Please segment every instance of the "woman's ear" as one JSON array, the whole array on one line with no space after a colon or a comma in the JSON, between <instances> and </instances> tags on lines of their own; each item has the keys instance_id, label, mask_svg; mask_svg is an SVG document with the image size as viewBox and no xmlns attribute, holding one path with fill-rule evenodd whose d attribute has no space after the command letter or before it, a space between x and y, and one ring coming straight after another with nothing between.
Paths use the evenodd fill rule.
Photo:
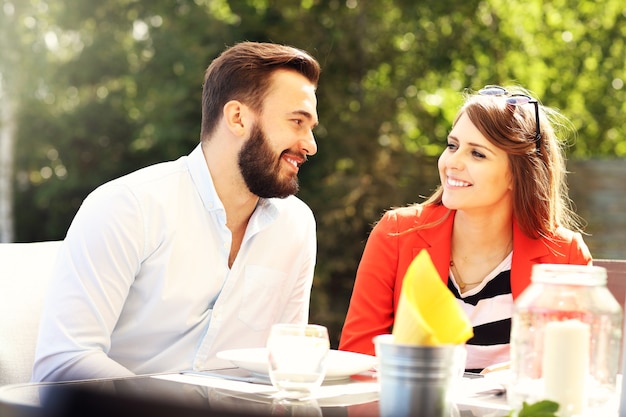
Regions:
<instances>
[{"instance_id":1,"label":"woman's ear","mask_svg":"<svg viewBox=\"0 0 626 417\"><path fill-rule=\"evenodd\" d=\"M223 110L223 117L227 127L235 136L245 136L249 122L249 115L250 111L248 107L239 101L235 100L231 100L224 105Z\"/></svg>"}]
</instances>

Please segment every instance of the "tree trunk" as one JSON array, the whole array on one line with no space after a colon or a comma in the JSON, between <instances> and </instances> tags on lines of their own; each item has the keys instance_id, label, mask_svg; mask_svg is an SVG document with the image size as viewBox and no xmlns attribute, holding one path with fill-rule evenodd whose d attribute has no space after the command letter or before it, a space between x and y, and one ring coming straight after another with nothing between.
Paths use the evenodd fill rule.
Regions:
<instances>
[{"instance_id":1,"label":"tree trunk","mask_svg":"<svg viewBox=\"0 0 626 417\"><path fill-rule=\"evenodd\" d=\"M0 72L0 242L12 242L14 238L13 215L13 197L12 176L14 163L14 147L16 128L15 124L13 103L9 95L4 86L2 74Z\"/></svg>"}]
</instances>

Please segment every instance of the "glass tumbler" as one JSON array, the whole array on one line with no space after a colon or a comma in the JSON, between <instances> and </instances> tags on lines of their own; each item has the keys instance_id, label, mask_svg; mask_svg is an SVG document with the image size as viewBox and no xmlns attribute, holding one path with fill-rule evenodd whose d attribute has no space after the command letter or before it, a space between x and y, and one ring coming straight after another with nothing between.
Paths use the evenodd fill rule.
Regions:
<instances>
[{"instance_id":1,"label":"glass tumbler","mask_svg":"<svg viewBox=\"0 0 626 417\"><path fill-rule=\"evenodd\" d=\"M280 398L295 399L306 397L321 385L326 373L327 357L330 347L328 332L325 326L311 324L275 324L272 328L267 343L269 373L272 383L279 391L276 397Z\"/></svg>"},{"instance_id":2,"label":"glass tumbler","mask_svg":"<svg viewBox=\"0 0 626 417\"><path fill-rule=\"evenodd\" d=\"M507 395L509 406L519 410L524 402L531 403L545 399L559 402L559 416L590 415L615 411L615 392L622 338L622 309L606 286L606 269L601 267L573 265L538 264L533 266L531 284L516 300L511 333L511 372Z\"/></svg>"}]
</instances>

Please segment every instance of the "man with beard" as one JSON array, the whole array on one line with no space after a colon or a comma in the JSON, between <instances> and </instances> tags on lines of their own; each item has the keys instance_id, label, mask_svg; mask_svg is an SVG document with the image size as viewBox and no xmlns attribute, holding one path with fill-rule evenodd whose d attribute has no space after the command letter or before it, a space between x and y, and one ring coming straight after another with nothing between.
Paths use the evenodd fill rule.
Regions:
<instances>
[{"instance_id":1,"label":"man with beard","mask_svg":"<svg viewBox=\"0 0 626 417\"><path fill-rule=\"evenodd\" d=\"M315 221L311 210L293 195L298 191L298 169L317 149L312 130L318 124L315 93L320 71L319 64L309 54L296 48L268 43L243 42L224 51L207 69L203 87L201 141L193 151L180 159L151 166L104 184L87 197L75 217L64 240L43 311L33 375L33 381L54 381L110 377L231 366L215 357L221 350L264 346L271 325L280 322L307 323L316 251Z\"/></svg>"}]
</instances>

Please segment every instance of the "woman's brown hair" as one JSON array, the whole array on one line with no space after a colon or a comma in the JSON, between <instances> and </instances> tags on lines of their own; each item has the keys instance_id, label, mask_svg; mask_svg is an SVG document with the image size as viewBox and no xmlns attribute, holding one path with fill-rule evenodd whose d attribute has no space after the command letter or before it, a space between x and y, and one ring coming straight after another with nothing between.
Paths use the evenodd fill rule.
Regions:
<instances>
[{"instance_id":1,"label":"woman's brown hair","mask_svg":"<svg viewBox=\"0 0 626 417\"><path fill-rule=\"evenodd\" d=\"M515 105L508 104L505 96L495 96L467 93L465 102L457 115L453 126L464 113L482 134L493 144L508 154L513 180L513 214L521 230L529 237L551 236L558 226L579 230L583 220L572 210L566 180L566 164L564 148L565 143L564 138L559 136L571 131L571 123L561 114L555 110L538 104L540 131L539 147L537 144L535 108L533 104ZM423 204L442 204L442 187L440 186ZM509 94L520 94L529 95L527 91L519 87L505 87Z\"/></svg>"}]
</instances>

